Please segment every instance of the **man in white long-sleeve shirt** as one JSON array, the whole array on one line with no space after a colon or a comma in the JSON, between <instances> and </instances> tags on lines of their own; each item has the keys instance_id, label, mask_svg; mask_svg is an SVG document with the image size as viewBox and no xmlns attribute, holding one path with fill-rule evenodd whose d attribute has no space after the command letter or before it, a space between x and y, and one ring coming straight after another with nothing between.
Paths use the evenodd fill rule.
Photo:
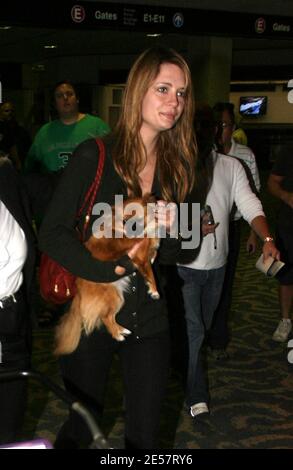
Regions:
<instances>
[{"instance_id":1,"label":"man in white long-sleeve shirt","mask_svg":"<svg viewBox=\"0 0 293 470\"><path fill-rule=\"evenodd\" d=\"M189 351L188 374L187 379L186 402L192 417L196 417L204 413L208 413L209 391L201 356L201 350L206 332L211 327L212 319L220 298L223 284L228 253L228 237L230 213L234 202L244 217L263 242L263 253L265 257L270 255L279 260L279 253L275 246L268 227L261 203L251 189L246 173L241 163L236 159L217 153L213 149L212 156L214 165L212 182L205 202L212 208L215 223L210 225L203 222L202 231L204 236L199 253L196 259L189 264L178 266L178 272L184 283L182 288L185 310Z\"/></svg>"},{"instance_id":2,"label":"man in white long-sleeve shirt","mask_svg":"<svg viewBox=\"0 0 293 470\"><path fill-rule=\"evenodd\" d=\"M30 365L31 349L31 324L32 290L35 267L35 237L32 227L28 199L18 174L12 165L8 158L0 158L0 294L0 441L0 445L15 442L19 436L26 406L26 397L27 383L23 378L5 379L2 374L28 369Z\"/></svg>"},{"instance_id":3,"label":"man in white long-sleeve shirt","mask_svg":"<svg viewBox=\"0 0 293 470\"><path fill-rule=\"evenodd\" d=\"M230 216L229 235L229 254L226 267L225 278L221 296L218 306L214 315L213 323L209 332L208 339L208 344L212 350L213 356L217 359L223 359L228 357L226 349L229 342L229 335L228 322L232 299L232 292L234 279L239 255L242 218L241 212L234 207ZM252 189L258 194L260 190L260 183L259 174L254 153L248 146L237 143L233 138L233 132L235 128L234 104L230 103L220 102L213 107L218 128L216 139L217 150L230 157L238 158L243 165L249 180ZM247 252L252 253L256 252L257 242L257 237L252 229L246 243Z\"/></svg>"},{"instance_id":4,"label":"man in white long-sleeve shirt","mask_svg":"<svg viewBox=\"0 0 293 470\"><path fill-rule=\"evenodd\" d=\"M228 252L228 241L230 214L234 202L244 218L250 225L255 217L260 216L265 217L260 200L251 190L245 171L237 159L233 159L225 155L213 151L214 168L212 185L207 196L206 202L212 209L215 222L219 222L219 226L216 229L217 249L214 248L214 236L209 236L205 237L202 243L200 251L198 256L192 264L197 269L216 269L221 267L226 264Z\"/></svg>"}]
</instances>

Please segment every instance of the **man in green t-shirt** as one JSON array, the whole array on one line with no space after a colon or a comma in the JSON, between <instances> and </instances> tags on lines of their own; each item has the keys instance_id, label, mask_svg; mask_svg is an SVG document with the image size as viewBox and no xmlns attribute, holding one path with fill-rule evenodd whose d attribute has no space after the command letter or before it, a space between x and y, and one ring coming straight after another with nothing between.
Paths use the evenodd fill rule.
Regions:
<instances>
[{"instance_id":1,"label":"man in green t-shirt","mask_svg":"<svg viewBox=\"0 0 293 470\"><path fill-rule=\"evenodd\" d=\"M36 135L25 161L24 178L30 199L31 204L37 229L39 228L55 187L63 170L66 166L75 148L82 142L90 138L102 136L108 133L110 130L109 126L102 120L95 116L84 114L79 111L79 101L77 92L73 84L68 81L62 81L57 84L53 91L54 104L59 118L43 125ZM39 324L45 325L55 321L58 316L58 310L47 304L45 311L40 314L39 319Z\"/></svg>"},{"instance_id":2,"label":"man in green t-shirt","mask_svg":"<svg viewBox=\"0 0 293 470\"><path fill-rule=\"evenodd\" d=\"M62 81L55 86L53 94L55 107L59 118L48 123L41 127L36 135L33 143L28 153L25 164L25 172L28 173L35 171L43 173L49 173L58 171L64 168L77 145L89 138L102 136L108 133L110 129L108 125L98 117L79 112L79 101L75 86L68 81Z\"/></svg>"},{"instance_id":3,"label":"man in green t-shirt","mask_svg":"<svg viewBox=\"0 0 293 470\"><path fill-rule=\"evenodd\" d=\"M34 216L37 227L39 226L63 169L65 168L75 148L82 142L89 138L102 136L108 133L110 129L108 125L98 117L79 112L79 101L77 92L74 86L71 82L65 80L55 85L53 92L53 98L58 118L42 126L36 135L25 161L23 178L29 195Z\"/></svg>"}]
</instances>

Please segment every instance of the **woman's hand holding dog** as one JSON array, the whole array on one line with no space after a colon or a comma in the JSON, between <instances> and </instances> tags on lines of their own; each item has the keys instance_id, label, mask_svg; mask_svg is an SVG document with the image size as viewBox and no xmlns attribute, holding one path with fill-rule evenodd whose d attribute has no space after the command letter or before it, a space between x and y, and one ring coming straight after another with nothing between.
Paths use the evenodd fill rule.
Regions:
<instances>
[{"instance_id":1,"label":"woman's hand holding dog","mask_svg":"<svg viewBox=\"0 0 293 470\"><path fill-rule=\"evenodd\" d=\"M131 259L132 259L136 256L135 255L139 249L144 240L138 239L137 238L137 243L132 247L130 251L127 252L127 256ZM125 273L125 268L121 266L117 265L115 269L115 273L118 275L124 275Z\"/></svg>"},{"instance_id":2,"label":"woman's hand holding dog","mask_svg":"<svg viewBox=\"0 0 293 470\"><path fill-rule=\"evenodd\" d=\"M155 208L153 213L155 224L157 236L160 238L164 237L177 227L177 217L178 213L177 206L175 203L162 200L158 200L155 205ZM130 259L134 258L141 245L144 241L138 238L135 244L127 254ZM118 265L115 269L115 273L118 275L125 275L125 268Z\"/></svg>"},{"instance_id":3,"label":"woman's hand holding dog","mask_svg":"<svg viewBox=\"0 0 293 470\"><path fill-rule=\"evenodd\" d=\"M155 214L155 218L159 231L159 235L161 231L160 229L165 229L168 234L176 227L178 211L176 203L171 202L167 202L163 200L158 200L156 204Z\"/></svg>"}]
</instances>

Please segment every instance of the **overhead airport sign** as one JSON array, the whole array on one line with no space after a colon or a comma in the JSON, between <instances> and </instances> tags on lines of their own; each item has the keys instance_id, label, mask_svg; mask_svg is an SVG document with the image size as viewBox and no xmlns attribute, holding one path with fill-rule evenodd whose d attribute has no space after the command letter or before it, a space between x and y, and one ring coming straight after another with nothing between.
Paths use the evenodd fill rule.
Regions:
<instances>
[{"instance_id":1,"label":"overhead airport sign","mask_svg":"<svg viewBox=\"0 0 293 470\"><path fill-rule=\"evenodd\" d=\"M81 2L73 5L70 12L71 19L74 24L85 27L94 28L120 29L161 33L176 33L181 32L185 34L196 35L248 36L253 37L271 37L280 38L293 37L293 18L241 13L168 7L98 2Z\"/></svg>"},{"instance_id":2,"label":"overhead airport sign","mask_svg":"<svg viewBox=\"0 0 293 470\"><path fill-rule=\"evenodd\" d=\"M0 18L0 24L8 23L13 25L61 28L87 29L128 30L156 33L181 33L189 35L214 35L234 37L244 36L248 37L293 38L293 18L287 17L267 15L193 9L180 7L176 8L118 3L72 1L64 0L60 2L40 2L34 3L30 1L22 2L5 2L1 5Z\"/></svg>"}]
</instances>

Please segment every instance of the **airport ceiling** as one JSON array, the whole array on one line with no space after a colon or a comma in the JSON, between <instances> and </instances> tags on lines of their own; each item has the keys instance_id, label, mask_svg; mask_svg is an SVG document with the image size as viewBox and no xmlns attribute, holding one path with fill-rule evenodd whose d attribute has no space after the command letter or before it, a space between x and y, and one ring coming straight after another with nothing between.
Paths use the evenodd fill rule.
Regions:
<instances>
[{"instance_id":1,"label":"airport ceiling","mask_svg":"<svg viewBox=\"0 0 293 470\"><path fill-rule=\"evenodd\" d=\"M10 62L34 64L40 64L53 58L70 56L95 55L109 55L136 54L151 44L155 39L146 36L146 32L110 30L89 30L57 29L45 27L28 27L24 24L13 26L9 29L1 29L1 26L10 26L1 21L2 16L0 11L0 62ZM218 0L147 0L128 0L127 4L163 6L186 8L194 8L206 10L218 10L248 13L255 13L273 15L279 15L293 18L293 0L221 0L221 4ZM237 54L240 54L238 61L241 61L241 54L264 51L266 56L271 58L271 63L276 56L276 65L280 65L280 57L292 54L293 39L260 39L239 37L233 36L233 56L237 64ZM161 41L183 52L186 45L186 36L167 32L162 34ZM107 2L95 2L99 3L108 4L114 3L119 4L125 2L108 0ZM57 44L57 49L48 49L44 47Z\"/></svg>"}]
</instances>

